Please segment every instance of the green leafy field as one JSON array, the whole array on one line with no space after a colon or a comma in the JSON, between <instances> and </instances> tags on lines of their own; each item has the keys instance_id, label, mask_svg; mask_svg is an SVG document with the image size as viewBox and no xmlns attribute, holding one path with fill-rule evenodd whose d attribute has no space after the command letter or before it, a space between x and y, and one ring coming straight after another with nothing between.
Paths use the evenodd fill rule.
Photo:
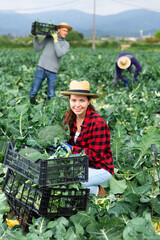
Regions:
<instances>
[{"instance_id":1,"label":"green leafy field","mask_svg":"<svg viewBox=\"0 0 160 240\"><path fill-rule=\"evenodd\" d=\"M37 145L38 139L38 134L45 126L58 125L62 126L63 118L65 112L69 106L68 102L65 97L60 95L60 91L67 90L71 80L88 80L91 85L91 91L99 93L100 98L92 102L96 108L97 112L101 114L108 124L111 132L111 145L115 167L115 174L108 183L103 186L109 195L105 197L98 197L90 196L88 204L87 211L81 211L69 218L61 217L57 219L41 218L33 219L33 224L29 225L29 233L24 233L18 225L12 228L8 226L6 221L3 221L4 217L10 209L4 194L0 191L0 239L7 240L7 239L26 240L34 239L45 240L55 239L62 240L99 240L142 240L156 240L160 239L159 231L155 232L153 223L158 222L159 226L160 206L160 177L160 67L160 55L158 51L130 51L142 65L142 71L136 80L135 84L132 86L132 76L125 73L131 86L127 89L121 81L115 92L112 82L115 66L115 61L120 51L116 50L99 49L94 51L90 49L78 49L70 50L68 54L62 58L57 83L56 99L46 102L46 94L47 88L46 81L37 96L38 105L30 105L29 98L29 92L35 73L37 64L40 54L35 53L34 50L18 50L0 49L0 96L1 100L0 113L0 172L1 176L0 183L2 185L6 169L3 165L3 159L5 154L8 141L19 143L29 144L33 147ZM155 144L158 153L155 166L154 162L154 151L151 147L151 144ZM13 218L9 214L7 218Z\"/></svg>"}]
</instances>

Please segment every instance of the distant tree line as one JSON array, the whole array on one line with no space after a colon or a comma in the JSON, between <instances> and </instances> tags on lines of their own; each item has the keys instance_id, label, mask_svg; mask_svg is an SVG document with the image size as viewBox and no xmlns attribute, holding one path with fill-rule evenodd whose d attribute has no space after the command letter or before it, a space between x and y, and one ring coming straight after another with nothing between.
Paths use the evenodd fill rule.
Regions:
<instances>
[{"instance_id":1,"label":"distant tree line","mask_svg":"<svg viewBox=\"0 0 160 240\"><path fill-rule=\"evenodd\" d=\"M69 32L66 38L66 40L70 42L75 41L80 41L84 39L84 38L83 34L73 30Z\"/></svg>"},{"instance_id":2,"label":"distant tree line","mask_svg":"<svg viewBox=\"0 0 160 240\"><path fill-rule=\"evenodd\" d=\"M6 34L8 35L0 35L0 48L33 48L33 40L34 36L32 35L24 37L19 37L13 36L10 34ZM147 49L160 48L160 30L157 30L157 31L154 36L144 39L139 39L135 42L129 42L130 46L130 49L145 49L143 50ZM85 38L83 34L73 30L68 33L68 34L66 38L72 48L92 48L92 38L89 39ZM117 42L117 38L109 37L105 40L101 40L101 38L96 38L96 48L102 48L115 49L119 48L121 44L127 40L121 40ZM39 36L40 41L45 37L43 36Z\"/></svg>"},{"instance_id":3,"label":"distant tree line","mask_svg":"<svg viewBox=\"0 0 160 240\"><path fill-rule=\"evenodd\" d=\"M155 37L159 39L160 39L160 30L159 30L155 33Z\"/></svg>"}]
</instances>

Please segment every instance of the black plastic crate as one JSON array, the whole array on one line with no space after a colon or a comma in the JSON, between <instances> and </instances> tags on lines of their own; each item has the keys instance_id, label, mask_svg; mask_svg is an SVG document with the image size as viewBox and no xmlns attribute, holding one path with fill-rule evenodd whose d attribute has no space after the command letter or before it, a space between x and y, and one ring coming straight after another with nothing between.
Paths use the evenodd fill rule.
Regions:
<instances>
[{"instance_id":1,"label":"black plastic crate","mask_svg":"<svg viewBox=\"0 0 160 240\"><path fill-rule=\"evenodd\" d=\"M34 35L50 35L50 33L55 31L57 30L57 26L53 24L51 24L43 23L39 22L36 21L32 23L31 33Z\"/></svg>"},{"instance_id":2,"label":"black plastic crate","mask_svg":"<svg viewBox=\"0 0 160 240\"><path fill-rule=\"evenodd\" d=\"M32 217L39 217L33 213L33 211L25 207L19 202L15 199L7 197L8 201L9 204L12 211L16 218L19 222L21 226L25 232L28 232L29 223L30 225L32 222Z\"/></svg>"},{"instance_id":3,"label":"black plastic crate","mask_svg":"<svg viewBox=\"0 0 160 240\"><path fill-rule=\"evenodd\" d=\"M14 149L14 144L10 142L9 141L3 164L15 171L28 179L41 186L46 186L72 183L77 182L81 182L88 181L88 173L89 159L88 155L80 156L75 156L66 158L48 159L44 160L40 159L35 162L32 161L26 157L21 155L17 152Z\"/></svg>"},{"instance_id":4,"label":"black plastic crate","mask_svg":"<svg viewBox=\"0 0 160 240\"><path fill-rule=\"evenodd\" d=\"M86 210L88 199L89 193L89 189L81 189L77 190L76 188L69 188L69 185L66 185L54 187L41 187L41 188L34 184L28 183L28 180L17 173L13 172L12 170L8 169L6 176L3 183L2 190L6 195L10 202L15 206L15 202L20 205L29 210L38 216L54 217L65 216L70 216L74 214L79 210Z\"/></svg>"}]
</instances>

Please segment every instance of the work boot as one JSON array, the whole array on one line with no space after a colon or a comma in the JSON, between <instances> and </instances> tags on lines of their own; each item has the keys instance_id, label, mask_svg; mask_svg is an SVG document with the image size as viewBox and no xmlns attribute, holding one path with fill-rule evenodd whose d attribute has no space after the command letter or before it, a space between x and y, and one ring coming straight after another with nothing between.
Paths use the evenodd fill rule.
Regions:
<instances>
[{"instance_id":1,"label":"work boot","mask_svg":"<svg viewBox=\"0 0 160 240\"><path fill-rule=\"evenodd\" d=\"M30 102L31 104L35 104L36 102L35 97L31 98L30 97Z\"/></svg>"},{"instance_id":2,"label":"work boot","mask_svg":"<svg viewBox=\"0 0 160 240\"><path fill-rule=\"evenodd\" d=\"M99 185L98 184L99 189L98 194L98 196L102 196L107 195L105 189Z\"/></svg>"}]
</instances>

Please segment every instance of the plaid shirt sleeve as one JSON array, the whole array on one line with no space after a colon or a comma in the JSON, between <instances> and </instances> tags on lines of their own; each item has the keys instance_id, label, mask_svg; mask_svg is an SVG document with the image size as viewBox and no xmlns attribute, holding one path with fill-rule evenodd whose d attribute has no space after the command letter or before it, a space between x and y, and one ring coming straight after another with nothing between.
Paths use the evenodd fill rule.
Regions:
<instances>
[{"instance_id":1,"label":"plaid shirt sleeve","mask_svg":"<svg viewBox=\"0 0 160 240\"><path fill-rule=\"evenodd\" d=\"M85 150L85 154L89 155L89 166L92 168L99 169L103 168L109 171L112 175L114 172L114 167L112 158L112 154L110 146L110 132L108 126L101 116L95 113L91 110L89 109L86 116L85 120L82 126L81 127L82 129L80 134L78 138L77 139L76 143L74 143L74 137L76 130L76 126L73 127L73 131L71 134L71 138L69 142L73 147L72 148L72 153L75 154L79 153L83 150Z\"/></svg>"}]
</instances>

